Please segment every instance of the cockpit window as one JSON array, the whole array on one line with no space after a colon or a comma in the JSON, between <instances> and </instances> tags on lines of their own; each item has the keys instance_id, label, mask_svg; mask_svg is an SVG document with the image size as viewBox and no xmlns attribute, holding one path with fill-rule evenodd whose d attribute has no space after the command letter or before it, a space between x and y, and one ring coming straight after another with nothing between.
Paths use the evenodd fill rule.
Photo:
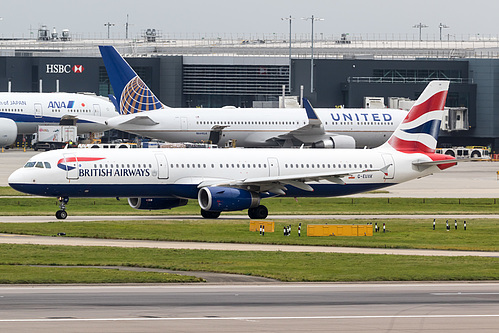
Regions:
<instances>
[{"instance_id":1,"label":"cockpit window","mask_svg":"<svg viewBox=\"0 0 499 333\"><path fill-rule=\"evenodd\" d=\"M51 167L50 163L48 162L44 162L45 168L50 169Z\"/></svg>"},{"instance_id":2,"label":"cockpit window","mask_svg":"<svg viewBox=\"0 0 499 333\"><path fill-rule=\"evenodd\" d=\"M26 163L24 167L25 168L29 168L34 167L36 162L32 162L30 161Z\"/></svg>"},{"instance_id":3,"label":"cockpit window","mask_svg":"<svg viewBox=\"0 0 499 333\"><path fill-rule=\"evenodd\" d=\"M43 163L41 162L37 162L35 166L37 168L44 168Z\"/></svg>"}]
</instances>

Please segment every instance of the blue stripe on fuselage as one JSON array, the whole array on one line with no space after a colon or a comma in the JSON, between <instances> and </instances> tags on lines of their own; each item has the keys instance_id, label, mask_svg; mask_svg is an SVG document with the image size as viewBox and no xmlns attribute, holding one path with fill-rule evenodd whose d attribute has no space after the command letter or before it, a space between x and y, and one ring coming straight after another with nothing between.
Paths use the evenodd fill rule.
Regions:
<instances>
[{"instance_id":1,"label":"blue stripe on fuselage","mask_svg":"<svg viewBox=\"0 0 499 333\"><path fill-rule=\"evenodd\" d=\"M35 195L54 197L140 197L152 198L154 197L169 198L180 198L197 199L199 189L196 184L191 185L171 184L158 184L154 185L148 184L74 184L54 185L32 184L25 184L11 183L10 186L18 191ZM349 195L378 189L393 185L393 183L350 184L346 185L334 184L311 184L315 191L305 191L289 185L286 186L288 189L286 197L328 197ZM276 195L270 194L262 194L262 198L273 197Z\"/></svg>"},{"instance_id":2,"label":"blue stripe on fuselage","mask_svg":"<svg viewBox=\"0 0 499 333\"><path fill-rule=\"evenodd\" d=\"M54 123L59 124L61 117L57 117L45 116L37 117L33 114L25 114L0 112L0 118L6 118L11 119L16 122L23 123ZM91 121L78 119L78 123L92 123ZM78 113L73 116L78 116Z\"/></svg>"}]
</instances>

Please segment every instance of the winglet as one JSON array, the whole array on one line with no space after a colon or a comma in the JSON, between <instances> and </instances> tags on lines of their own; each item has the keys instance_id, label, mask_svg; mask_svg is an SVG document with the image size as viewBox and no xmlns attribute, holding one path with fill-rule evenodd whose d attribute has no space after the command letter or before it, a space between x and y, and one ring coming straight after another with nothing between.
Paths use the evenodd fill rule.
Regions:
<instances>
[{"instance_id":1,"label":"winglet","mask_svg":"<svg viewBox=\"0 0 499 333\"><path fill-rule=\"evenodd\" d=\"M387 176L388 174L388 169L391 165L392 167L392 164L387 164L389 165L386 165L380 169L378 170L380 171Z\"/></svg>"},{"instance_id":2,"label":"winglet","mask_svg":"<svg viewBox=\"0 0 499 333\"><path fill-rule=\"evenodd\" d=\"M309 99L303 98L303 104L306 111L307 117L309 120L309 124L314 125L321 125L322 123L318 117L317 114L308 100Z\"/></svg>"},{"instance_id":3,"label":"winglet","mask_svg":"<svg viewBox=\"0 0 499 333\"><path fill-rule=\"evenodd\" d=\"M307 98L303 98L303 104L307 114L307 117L310 119L318 119L318 117L310 103Z\"/></svg>"}]
</instances>

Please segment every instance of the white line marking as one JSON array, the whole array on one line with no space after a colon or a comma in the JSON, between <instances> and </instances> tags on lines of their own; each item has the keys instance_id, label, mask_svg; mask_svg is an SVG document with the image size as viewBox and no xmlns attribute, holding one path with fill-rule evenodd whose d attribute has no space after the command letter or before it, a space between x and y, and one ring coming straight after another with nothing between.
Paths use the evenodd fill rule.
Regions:
<instances>
[{"instance_id":1,"label":"white line marking","mask_svg":"<svg viewBox=\"0 0 499 333\"><path fill-rule=\"evenodd\" d=\"M463 295L499 295L499 293L481 293L463 292L456 292L450 293L450 292L448 293L431 293L431 295L441 296L456 295L462 296Z\"/></svg>"},{"instance_id":2,"label":"white line marking","mask_svg":"<svg viewBox=\"0 0 499 333\"><path fill-rule=\"evenodd\" d=\"M89 321L177 321L210 320L244 320L248 321L265 320L294 320L333 319L386 319L399 319L424 318L428 319L437 318L499 318L499 314L485 314L467 315L463 314L445 315L423 315L389 315L343 316L300 316L278 317L192 317L170 318L60 318L20 319L0 319L0 322L66 322Z\"/></svg>"}]
</instances>

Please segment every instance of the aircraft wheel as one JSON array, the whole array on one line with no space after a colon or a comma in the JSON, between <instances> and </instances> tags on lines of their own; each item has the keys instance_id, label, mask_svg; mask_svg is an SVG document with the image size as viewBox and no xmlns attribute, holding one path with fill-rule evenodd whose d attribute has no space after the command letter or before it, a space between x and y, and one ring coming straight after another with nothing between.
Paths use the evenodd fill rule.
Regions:
<instances>
[{"instance_id":1,"label":"aircraft wheel","mask_svg":"<svg viewBox=\"0 0 499 333\"><path fill-rule=\"evenodd\" d=\"M215 219L219 217L221 213L222 212L208 211L201 209L201 214L203 218L211 219Z\"/></svg>"},{"instance_id":2,"label":"aircraft wheel","mask_svg":"<svg viewBox=\"0 0 499 333\"><path fill-rule=\"evenodd\" d=\"M260 205L257 207L248 209L248 216L252 219L263 219L267 218L268 214L268 210L265 205Z\"/></svg>"},{"instance_id":3,"label":"aircraft wheel","mask_svg":"<svg viewBox=\"0 0 499 333\"><path fill-rule=\"evenodd\" d=\"M65 210L60 210L56 212L56 218L59 219L66 219L68 214L67 213Z\"/></svg>"}]
</instances>

